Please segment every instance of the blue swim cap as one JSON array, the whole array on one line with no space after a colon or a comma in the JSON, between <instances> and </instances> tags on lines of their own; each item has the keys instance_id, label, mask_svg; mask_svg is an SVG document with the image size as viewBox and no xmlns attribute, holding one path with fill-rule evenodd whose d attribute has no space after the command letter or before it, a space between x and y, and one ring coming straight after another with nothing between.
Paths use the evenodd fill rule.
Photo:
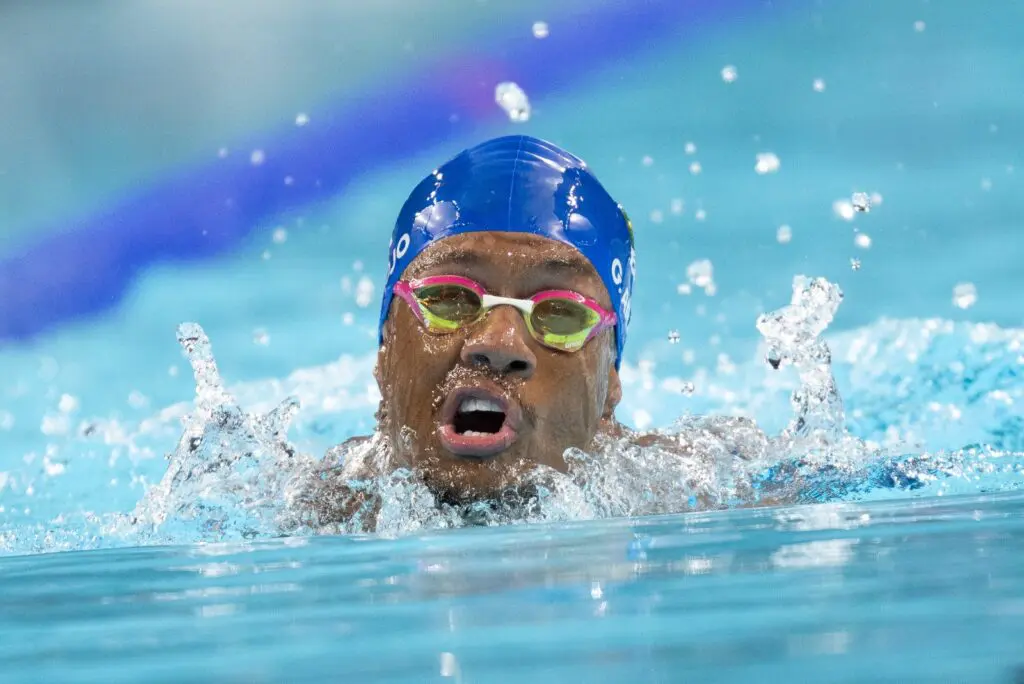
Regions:
<instances>
[{"instance_id":1,"label":"blue swim cap","mask_svg":"<svg viewBox=\"0 0 1024 684\"><path fill-rule=\"evenodd\" d=\"M379 336L383 342L383 325L389 310L395 285L413 259L433 243L450 236L483 231L517 232L535 234L572 245L590 261L606 286L619 321L615 328L617 348L616 367L620 366L630 314L630 303L635 272L635 254L632 229L628 216L578 158L548 142L527 136L517 135L493 139L464 151L427 176L412 192L399 213L389 247L389 272L381 306Z\"/></svg>"}]
</instances>

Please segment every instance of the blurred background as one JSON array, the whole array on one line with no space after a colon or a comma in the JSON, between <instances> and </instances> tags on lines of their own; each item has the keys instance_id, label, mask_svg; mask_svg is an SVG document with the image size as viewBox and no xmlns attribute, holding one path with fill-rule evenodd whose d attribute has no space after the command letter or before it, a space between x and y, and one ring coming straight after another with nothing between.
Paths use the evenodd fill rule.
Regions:
<instances>
[{"instance_id":1,"label":"blurred background","mask_svg":"<svg viewBox=\"0 0 1024 684\"><path fill-rule=\"evenodd\" d=\"M0 425L6 456L14 458L40 440L40 417L68 394L84 415L142 415L192 396L192 379L173 336L178 323L193 320L205 326L229 382L275 378L342 358L355 362L354 384L368 385L390 227L407 192L440 162L486 137L520 131L549 139L582 156L633 218L638 244L638 281L626 372L682 376L747 360L755 353L757 314L787 304L794 274L823 275L839 283L847 296L832 331L866 326L883 317L990 321L1008 327L1021 325L1021 193L1024 4L1007 0L831 0L567 0L563 2L470 0L286 3L267 0L53 3L7 0L0 7ZM516 82L529 100L529 117L512 117L495 101L495 87ZM644 411L642 422L662 423L695 406L679 401ZM624 404L628 421L645 388L632 383ZM369 403L350 431L366 430L373 410ZM872 199L870 212L854 210L855 192Z\"/></svg>"}]
</instances>

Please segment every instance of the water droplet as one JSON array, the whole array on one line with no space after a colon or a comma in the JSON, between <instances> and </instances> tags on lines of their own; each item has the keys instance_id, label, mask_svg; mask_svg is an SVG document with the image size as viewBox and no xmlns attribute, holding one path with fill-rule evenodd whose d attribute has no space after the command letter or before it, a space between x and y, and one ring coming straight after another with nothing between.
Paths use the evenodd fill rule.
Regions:
<instances>
[{"instance_id":1,"label":"water droplet","mask_svg":"<svg viewBox=\"0 0 1024 684\"><path fill-rule=\"evenodd\" d=\"M295 125L300 127L304 126L309 123L309 118L307 114L299 112L296 116L295 121Z\"/></svg>"},{"instance_id":2,"label":"water droplet","mask_svg":"<svg viewBox=\"0 0 1024 684\"><path fill-rule=\"evenodd\" d=\"M695 153L697 149L695 144L692 142L686 142L684 148L684 150L687 155L691 155Z\"/></svg>"},{"instance_id":3,"label":"water droplet","mask_svg":"<svg viewBox=\"0 0 1024 684\"><path fill-rule=\"evenodd\" d=\"M685 381L680 385L681 393L687 396L691 396L695 391L695 386L693 382Z\"/></svg>"},{"instance_id":4,"label":"water droplet","mask_svg":"<svg viewBox=\"0 0 1024 684\"><path fill-rule=\"evenodd\" d=\"M275 244L283 244L287 240L288 234L286 229L282 227L278 227L278 228L274 230L272 235L272 239Z\"/></svg>"},{"instance_id":5,"label":"water droplet","mask_svg":"<svg viewBox=\"0 0 1024 684\"><path fill-rule=\"evenodd\" d=\"M63 463L51 461L48 457L44 457L43 465L46 475L50 477L59 476L65 472L65 464Z\"/></svg>"},{"instance_id":6,"label":"water droplet","mask_svg":"<svg viewBox=\"0 0 1024 684\"><path fill-rule=\"evenodd\" d=\"M863 249L869 249L872 243L871 237L866 234L860 233L855 236L855 245Z\"/></svg>"},{"instance_id":7,"label":"water droplet","mask_svg":"<svg viewBox=\"0 0 1024 684\"><path fill-rule=\"evenodd\" d=\"M357 284L355 300L357 305L361 308L368 307L372 300L374 291L374 286L372 281L369 277L363 276Z\"/></svg>"},{"instance_id":8,"label":"water droplet","mask_svg":"<svg viewBox=\"0 0 1024 684\"><path fill-rule=\"evenodd\" d=\"M833 212L840 218L847 221L853 221L856 212L852 204L848 201L844 199L836 200L833 204Z\"/></svg>"},{"instance_id":9,"label":"water droplet","mask_svg":"<svg viewBox=\"0 0 1024 684\"><path fill-rule=\"evenodd\" d=\"M58 410L63 413L70 413L78 409L79 405L79 400L72 395L66 393L61 395L58 404Z\"/></svg>"},{"instance_id":10,"label":"water droplet","mask_svg":"<svg viewBox=\"0 0 1024 684\"><path fill-rule=\"evenodd\" d=\"M990 191L992 188L992 183L991 179L987 178L983 178L981 181L980 186L983 191Z\"/></svg>"},{"instance_id":11,"label":"water droplet","mask_svg":"<svg viewBox=\"0 0 1024 684\"><path fill-rule=\"evenodd\" d=\"M704 289L706 294L713 295L716 289L713 277L713 265L710 260L705 259L692 262L687 268L687 276L690 282L697 287Z\"/></svg>"},{"instance_id":12,"label":"water droplet","mask_svg":"<svg viewBox=\"0 0 1024 684\"><path fill-rule=\"evenodd\" d=\"M851 205L856 212L866 213L870 211L872 205L870 196L864 192L854 192L851 198Z\"/></svg>"},{"instance_id":13,"label":"water droplet","mask_svg":"<svg viewBox=\"0 0 1024 684\"><path fill-rule=\"evenodd\" d=\"M856 258L850 258L850 264L852 271L859 271L861 267L861 261Z\"/></svg>"},{"instance_id":14,"label":"water droplet","mask_svg":"<svg viewBox=\"0 0 1024 684\"><path fill-rule=\"evenodd\" d=\"M271 252L268 250L264 250L261 256L261 258L265 261L270 260L271 256Z\"/></svg>"},{"instance_id":15,"label":"water droplet","mask_svg":"<svg viewBox=\"0 0 1024 684\"><path fill-rule=\"evenodd\" d=\"M953 304L958 308L966 310L975 304L977 300L977 292L974 283L960 283L955 286L953 292Z\"/></svg>"},{"instance_id":16,"label":"water droplet","mask_svg":"<svg viewBox=\"0 0 1024 684\"><path fill-rule=\"evenodd\" d=\"M702 169L700 162L694 161L689 165L689 169L690 173L696 175L701 173Z\"/></svg>"},{"instance_id":17,"label":"water droplet","mask_svg":"<svg viewBox=\"0 0 1024 684\"><path fill-rule=\"evenodd\" d=\"M726 65L721 71L721 76L723 80L727 83L731 83L735 81L738 77L738 73L736 67L732 65Z\"/></svg>"},{"instance_id":18,"label":"water droplet","mask_svg":"<svg viewBox=\"0 0 1024 684\"><path fill-rule=\"evenodd\" d=\"M654 158L649 155L645 155L642 159L643 166L648 167L652 166L654 162Z\"/></svg>"},{"instance_id":19,"label":"water droplet","mask_svg":"<svg viewBox=\"0 0 1024 684\"><path fill-rule=\"evenodd\" d=\"M168 375L171 377L177 377L179 373L179 369L177 365L171 365L168 369Z\"/></svg>"},{"instance_id":20,"label":"water droplet","mask_svg":"<svg viewBox=\"0 0 1024 684\"><path fill-rule=\"evenodd\" d=\"M265 152L261 149L256 149L251 152L250 158L250 162L253 166L257 166L262 165L265 160Z\"/></svg>"},{"instance_id":21,"label":"water droplet","mask_svg":"<svg viewBox=\"0 0 1024 684\"><path fill-rule=\"evenodd\" d=\"M925 22L921 20L914 21L914 28L915 32L922 32L925 30L926 26Z\"/></svg>"},{"instance_id":22,"label":"water droplet","mask_svg":"<svg viewBox=\"0 0 1024 684\"><path fill-rule=\"evenodd\" d=\"M532 26L532 32L534 37L538 39L543 39L549 36L549 27L547 23L543 21L535 21Z\"/></svg>"},{"instance_id":23,"label":"water droplet","mask_svg":"<svg viewBox=\"0 0 1024 684\"><path fill-rule=\"evenodd\" d=\"M652 423L652 417L646 410L638 409L633 412L633 421L637 430L644 430Z\"/></svg>"},{"instance_id":24,"label":"water droplet","mask_svg":"<svg viewBox=\"0 0 1024 684\"><path fill-rule=\"evenodd\" d=\"M703 209L698 209L695 213L695 219L698 221L704 221L706 217L706 211Z\"/></svg>"},{"instance_id":25,"label":"water droplet","mask_svg":"<svg viewBox=\"0 0 1024 684\"><path fill-rule=\"evenodd\" d=\"M253 331L253 343L258 345L265 346L269 344L269 335L266 329L258 328Z\"/></svg>"},{"instance_id":26,"label":"water droplet","mask_svg":"<svg viewBox=\"0 0 1024 684\"><path fill-rule=\"evenodd\" d=\"M767 153L760 153L756 155L755 172L761 175L777 172L780 167L780 159L773 153L769 152Z\"/></svg>"},{"instance_id":27,"label":"water droplet","mask_svg":"<svg viewBox=\"0 0 1024 684\"><path fill-rule=\"evenodd\" d=\"M293 177L289 175L284 177L283 181L285 186L290 186L294 184L294 179Z\"/></svg>"},{"instance_id":28,"label":"water droplet","mask_svg":"<svg viewBox=\"0 0 1024 684\"><path fill-rule=\"evenodd\" d=\"M442 652L440 655L440 675L443 677L458 677L459 673L459 666L455 655L449 652Z\"/></svg>"},{"instance_id":29,"label":"water droplet","mask_svg":"<svg viewBox=\"0 0 1024 684\"><path fill-rule=\"evenodd\" d=\"M819 92L823 92L826 88L826 84L824 80L820 78L815 78L812 84L814 91Z\"/></svg>"},{"instance_id":30,"label":"water droplet","mask_svg":"<svg viewBox=\"0 0 1024 684\"><path fill-rule=\"evenodd\" d=\"M778 242L781 244L787 244L791 241L792 237L792 231L790 225L783 225L778 228L776 237Z\"/></svg>"},{"instance_id":31,"label":"water droplet","mask_svg":"<svg viewBox=\"0 0 1024 684\"><path fill-rule=\"evenodd\" d=\"M652 223L659 224L663 222L664 217L662 210L651 210L650 219Z\"/></svg>"},{"instance_id":32,"label":"water droplet","mask_svg":"<svg viewBox=\"0 0 1024 684\"><path fill-rule=\"evenodd\" d=\"M671 200L670 208L671 214L678 215L682 214L684 207L684 201L680 198L675 198Z\"/></svg>"},{"instance_id":33,"label":"water droplet","mask_svg":"<svg viewBox=\"0 0 1024 684\"><path fill-rule=\"evenodd\" d=\"M676 330L670 330L668 334L668 341L672 344L677 344L680 340L680 333Z\"/></svg>"},{"instance_id":34,"label":"water droplet","mask_svg":"<svg viewBox=\"0 0 1024 684\"><path fill-rule=\"evenodd\" d=\"M502 82L495 87L495 102L506 112L511 122L525 122L529 120L531 111L530 103L525 92L515 82Z\"/></svg>"},{"instance_id":35,"label":"water droplet","mask_svg":"<svg viewBox=\"0 0 1024 684\"><path fill-rule=\"evenodd\" d=\"M677 286L677 293L681 295L687 295L691 294L692 290L692 286L688 283L682 283Z\"/></svg>"},{"instance_id":36,"label":"water droplet","mask_svg":"<svg viewBox=\"0 0 1024 684\"><path fill-rule=\"evenodd\" d=\"M342 321L344 325L352 325L354 321L354 315L350 312L346 312L342 317Z\"/></svg>"},{"instance_id":37,"label":"water droplet","mask_svg":"<svg viewBox=\"0 0 1024 684\"><path fill-rule=\"evenodd\" d=\"M221 147L218 151L218 157L222 159L227 157L229 153L228 149L225 147Z\"/></svg>"}]
</instances>

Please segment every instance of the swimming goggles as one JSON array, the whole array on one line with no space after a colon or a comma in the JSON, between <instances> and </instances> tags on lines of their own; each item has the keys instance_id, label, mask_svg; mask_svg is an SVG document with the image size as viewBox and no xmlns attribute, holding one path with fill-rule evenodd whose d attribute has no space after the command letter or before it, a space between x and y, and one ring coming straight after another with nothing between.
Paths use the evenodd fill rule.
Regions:
<instances>
[{"instance_id":1,"label":"swimming goggles","mask_svg":"<svg viewBox=\"0 0 1024 684\"><path fill-rule=\"evenodd\" d=\"M409 304L413 312L429 332L437 334L451 333L479 321L494 307L502 305L513 306L521 312L531 336L545 346L568 352L578 351L588 341L605 329L615 325L617 320L615 313L606 310L594 300L570 290L549 290L536 293L528 299L507 298L488 294L481 285L465 277L441 275L415 280L401 280L395 284L394 292Z\"/></svg>"}]
</instances>

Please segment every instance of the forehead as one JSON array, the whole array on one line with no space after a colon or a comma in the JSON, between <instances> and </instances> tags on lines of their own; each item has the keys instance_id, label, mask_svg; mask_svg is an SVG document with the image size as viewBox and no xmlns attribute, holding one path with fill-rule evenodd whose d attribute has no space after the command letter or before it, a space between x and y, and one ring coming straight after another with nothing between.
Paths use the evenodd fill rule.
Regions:
<instances>
[{"instance_id":1,"label":"forehead","mask_svg":"<svg viewBox=\"0 0 1024 684\"><path fill-rule=\"evenodd\" d=\"M599 299L606 299L603 284L592 264L577 250L570 245L548 238L531 234L484 231L462 234L443 239L431 245L410 264L405 277L420 277L447 272L463 274L482 280L492 281L488 285L504 282L543 279L547 285L590 290L587 294L600 295Z\"/></svg>"}]
</instances>

